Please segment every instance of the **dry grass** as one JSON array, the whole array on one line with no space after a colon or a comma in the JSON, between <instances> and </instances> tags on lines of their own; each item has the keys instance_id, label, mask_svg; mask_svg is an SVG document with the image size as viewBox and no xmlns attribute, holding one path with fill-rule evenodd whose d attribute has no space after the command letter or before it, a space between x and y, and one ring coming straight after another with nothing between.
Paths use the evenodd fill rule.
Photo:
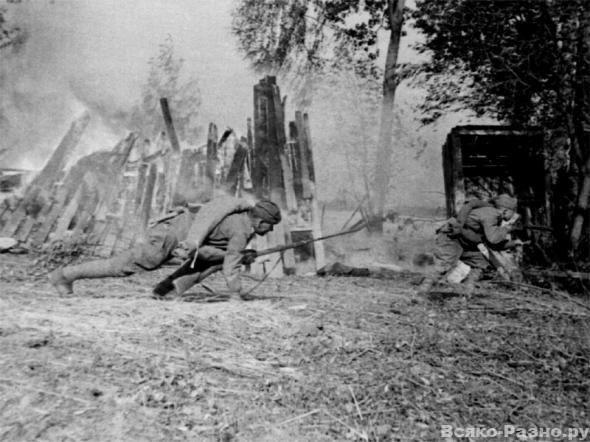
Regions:
<instances>
[{"instance_id":1,"label":"dry grass","mask_svg":"<svg viewBox=\"0 0 590 442\"><path fill-rule=\"evenodd\" d=\"M355 278L288 278L267 281L256 292L261 299L245 302L214 302L204 291L184 300L161 302L148 298L150 287L165 271L130 278L84 281L77 285L75 297L58 298L44 280L31 278L31 262L25 257L3 257L0 294L0 440L237 440L244 441L439 440L440 425L499 425L588 426L590 375L590 335L586 303L522 288L518 290L492 287L467 303L460 298L416 299L414 281ZM222 286L222 281L214 278L208 284L214 289Z\"/></svg>"}]
</instances>

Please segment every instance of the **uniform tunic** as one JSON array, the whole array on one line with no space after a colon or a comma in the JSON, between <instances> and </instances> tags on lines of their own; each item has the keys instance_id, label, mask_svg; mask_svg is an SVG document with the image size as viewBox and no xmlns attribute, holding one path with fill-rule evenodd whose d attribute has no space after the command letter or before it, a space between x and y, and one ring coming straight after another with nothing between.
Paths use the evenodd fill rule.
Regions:
<instances>
[{"instance_id":1,"label":"uniform tunic","mask_svg":"<svg viewBox=\"0 0 590 442\"><path fill-rule=\"evenodd\" d=\"M199 250L197 259L196 268L202 271L211 266L215 265L222 264L222 272L228 286L231 291L240 291L241 285L239 276L241 267L242 256L241 251L245 249L248 244L255 234L250 216L247 211L229 215L218 225L214 229L207 237Z\"/></svg>"}]
</instances>

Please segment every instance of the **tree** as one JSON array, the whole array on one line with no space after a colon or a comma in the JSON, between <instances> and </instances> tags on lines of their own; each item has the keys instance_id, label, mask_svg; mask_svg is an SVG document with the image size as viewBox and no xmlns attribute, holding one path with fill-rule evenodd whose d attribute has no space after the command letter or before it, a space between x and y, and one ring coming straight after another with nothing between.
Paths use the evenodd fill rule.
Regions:
<instances>
[{"instance_id":1,"label":"tree","mask_svg":"<svg viewBox=\"0 0 590 442\"><path fill-rule=\"evenodd\" d=\"M522 126L533 125L545 128L547 143L547 161L556 176L566 171L569 185L558 203L566 208L562 229L567 232L565 224L576 213L570 232L572 251L578 244L584 219L587 215L590 192L590 147L587 136L589 125L588 74L589 19L587 6L583 0L525 0L496 2L491 0L418 0L413 15L416 27L426 36L420 50L430 53L432 62L420 67L429 93L423 106L427 121L431 121L444 111L455 106L471 109L479 114L490 113L507 122Z\"/></svg>"},{"instance_id":2,"label":"tree","mask_svg":"<svg viewBox=\"0 0 590 442\"><path fill-rule=\"evenodd\" d=\"M380 78L383 82L380 127L373 186L374 200L372 211L379 217L382 213L389 181L389 170L393 140L393 107L396 87L398 82L395 69L400 40L402 33L404 0L276 0L242 0L234 12L233 32L237 36L240 48L256 70L278 74L293 78L300 104L307 105L313 92L314 79L324 76L336 67L344 65L353 70L356 75L365 78ZM376 62L378 56L377 34L380 29L390 30L390 36L385 69L379 69Z\"/></svg>"},{"instance_id":3,"label":"tree","mask_svg":"<svg viewBox=\"0 0 590 442\"><path fill-rule=\"evenodd\" d=\"M135 107L131 115L130 122L131 127L148 137L153 138L166 129L160 106L160 97L167 97L174 119L174 123L179 139L190 144L196 144L202 129L199 123L201 100L201 96L198 81L194 78L182 79L184 60L175 56L173 40L169 35L162 44L160 44L158 54L152 57L149 61L150 68L147 80L142 89L142 96L141 103Z\"/></svg>"},{"instance_id":4,"label":"tree","mask_svg":"<svg viewBox=\"0 0 590 442\"><path fill-rule=\"evenodd\" d=\"M9 24L6 19L6 8L0 6L0 49L3 49L13 45L23 39L25 35L22 29L16 26Z\"/></svg>"}]
</instances>

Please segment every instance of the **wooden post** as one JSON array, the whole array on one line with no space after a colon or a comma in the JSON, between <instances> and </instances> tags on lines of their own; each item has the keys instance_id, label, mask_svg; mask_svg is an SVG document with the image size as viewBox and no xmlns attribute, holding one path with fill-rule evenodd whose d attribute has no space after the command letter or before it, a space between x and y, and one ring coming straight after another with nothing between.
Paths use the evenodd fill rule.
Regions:
<instances>
[{"instance_id":1,"label":"wooden post","mask_svg":"<svg viewBox=\"0 0 590 442\"><path fill-rule=\"evenodd\" d=\"M181 151L176 131L174 127L173 121L169 107L167 98L163 97L159 99L167 132L172 148L172 150L179 153Z\"/></svg>"},{"instance_id":2,"label":"wooden post","mask_svg":"<svg viewBox=\"0 0 590 442\"><path fill-rule=\"evenodd\" d=\"M452 206L451 209L453 214L456 213L458 207L461 207L465 200L465 188L462 155L460 134L455 133L451 133L452 169L451 167L454 186L453 193L453 197L451 201Z\"/></svg>"},{"instance_id":3,"label":"wooden post","mask_svg":"<svg viewBox=\"0 0 590 442\"><path fill-rule=\"evenodd\" d=\"M214 123L210 123L208 132L207 147L207 155L205 176L206 180L205 187L207 196L211 198L213 197L216 183L217 151L217 144L218 134L217 127Z\"/></svg>"},{"instance_id":4,"label":"wooden post","mask_svg":"<svg viewBox=\"0 0 590 442\"><path fill-rule=\"evenodd\" d=\"M293 187L297 200L303 199L302 177L300 144L296 122L292 121L289 124L289 140L287 144L287 151L293 174Z\"/></svg>"},{"instance_id":5,"label":"wooden post","mask_svg":"<svg viewBox=\"0 0 590 442\"><path fill-rule=\"evenodd\" d=\"M317 196L317 190L315 186L315 172L313 162L313 151L311 139L311 135L308 114L303 114L303 122L304 138L305 142L304 146L306 151L307 168L309 173L309 178L312 187L311 190L312 229L314 237L321 237L322 235L321 214L319 208ZM323 241L316 241L314 244L314 252L316 264L316 270L318 270L325 266L325 251Z\"/></svg>"},{"instance_id":6,"label":"wooden post","mask_svg":"<svg viewBox=\"0 0 590 442\"><path fill-rule=\"evenodd\" d=\"M309 149L302 111L297 111L295 114L299 148L300 158L299 162L301 170L302 190L302 197L307 199L312 197L311 182L311 174L309 170L309 164L308 155Z\"/></svg>"},{"instance_id":7,"label":"wooden post","mask_svg":"<svg viewBox=\"0 0 590 442\"><path fill-rule=\"evenodd\" d=\"M278 106L275 105L273 95L273 85L277 85L275 77L268 76L259 82L254 88L254 145L253 184L258 198L269 198L281 206L285 207L282 167L279 152L279 142L277 138L277 109L281 112L280 96Z\"/></svg>"},{"instance_id":8,"label":"wooden post","mask_svg":"<svg viewBox=\"0 0 590 442\"><path fill-rule=\"evenodd\" d=\"M79 142L90 120L90 116L88 112L84 112L78 119L73 122L68 131L44 167L31 183L30 188L37 187L45 187L50 186L55 182L66 163L69 157Z\"/></svg>"}]
</instances>

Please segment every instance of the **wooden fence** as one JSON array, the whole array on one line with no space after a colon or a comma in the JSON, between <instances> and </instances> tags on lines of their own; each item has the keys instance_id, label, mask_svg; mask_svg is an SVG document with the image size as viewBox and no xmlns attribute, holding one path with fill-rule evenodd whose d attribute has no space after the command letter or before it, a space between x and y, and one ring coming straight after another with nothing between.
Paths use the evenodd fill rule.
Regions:
<instances>
[{"instance_id":1,"label":"wooden fence","mask_svg":"<svg viewBox=\"0 0 590 442\"><path fill-rule=\"evenodd\" d=\"M160 148L154 153L146 152L145 145L151 145L151 140L142 139L138 134L132 132L109 151L99 151L82 158L67 171L65 167L88 125L90 116L87 112L75 121L45 166L27 187L16 204L1 204L0 209L0 236L14 238L31 247L40 247L52 241L65 240L84 242L94 255L106 257L132 246L144 233L150 219L166 213L185 196L204 201L211 199L216 191L237 195L250 188L258 198L268 197L279 204L287 215L284 222L267 238L259 238L257 247L273 246L291 241L290 229L308 230L319 236L319 219L314 192L314 172L308 115L298 112L285 130L284 104L274 77L267 77L254 87L254 122L247 120L247 135L238 140L234 152L228 152L226 142L229 132L224 133L219 139L216 124L209 124L207 143L202 149L181 149L174 128L167 101L162 98L161 105L168 136L156 141ZM292 272L295 267L293 251L283 255L282 271ZM317 267L323 266L323 250L319 244L316 249Z\"/></svg>"}]
</instances>

